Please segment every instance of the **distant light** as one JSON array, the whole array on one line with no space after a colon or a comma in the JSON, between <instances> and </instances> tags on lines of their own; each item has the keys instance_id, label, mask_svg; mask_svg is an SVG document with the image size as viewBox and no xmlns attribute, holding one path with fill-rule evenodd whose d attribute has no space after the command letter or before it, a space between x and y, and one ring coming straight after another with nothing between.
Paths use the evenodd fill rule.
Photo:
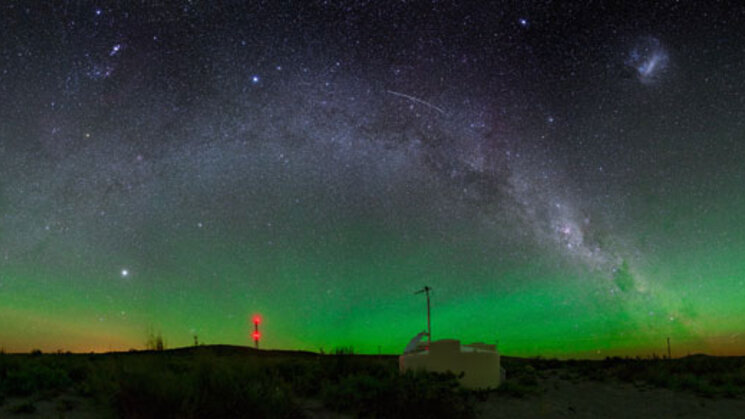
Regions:
<instances>
[{"instance_id":1,"label":"distant light","mask_svg":"<svg viewBox=\"0 0 745 419\"><path fill-rule=\"evenodd\" d=\"M255 342L256 341L260 340L261 334L259 331L254 331L252 334L252 338Z\"/></svg>"},{"instance_id":2,"label":"distant light","mask_svg":"<svg viewBox=\"0 0 745 419\"><path fill-rule=\"evenodd\" d=\"M129 273L128 269L122 269L121 272L121 276L124 277L128 277Z\"/></svg>"},{"instance_id":3,"label":"distant light","mask_svg":"<svg viewBox=\"0 0 745 419\"><path fill-rule=\"evenodd\" d=\"M253 318L253 323L258 325L259 324L261 323L261 317L259 315L255 315Z\"/></svg>"},{"instance_id":4,"label":"distant light","mask_svg":"<svg viewBox=\"0 0 745 419\"><path fill-rule=\"evenodd\" d=\"M102 13L102 9L99 8L95 10L95 14L98 16L100 16Z\"/></svg>"},{"instance_id":5,"label":"distant light","mask_svg":"<svg viewBox=\"0 0 745 419\"><path fill-rule=\"evenodd\" d=\"M528 27L529 25L529 21L525 18L520 18L518 21L521 26L524 27Z\"/></svg>"},{"instance_id":6,"label":"distant light","mask_svg":"<svg viewBox=\"0 0 745 419\"><path fill-rule=\"evenodd\" d=\"M251 79L252 83L256 84L259 83L260 79L258 75L253 75Z\"/></svg>"}]
</instances>

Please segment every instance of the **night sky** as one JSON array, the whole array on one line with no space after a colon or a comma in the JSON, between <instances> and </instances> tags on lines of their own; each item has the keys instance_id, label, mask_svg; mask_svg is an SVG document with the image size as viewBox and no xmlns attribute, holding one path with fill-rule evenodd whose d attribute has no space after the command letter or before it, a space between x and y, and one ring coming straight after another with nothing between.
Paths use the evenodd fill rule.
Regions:
<instances>
[{"instance_id":1,"label":"night sky","mask_svg":"<svg viewBox=\"0 0 745 419\"><path fill-rule=\"evenodd\" d=\"M745 354L745 7L736 2L578 3L571 2L351 1L246 2L179 1L68 2L5 1L0 9L0 346L7 351L105 351L144 347L149 332L161 333L170 348L199 342L250 345L251 316L262 314L262 348L318 350L349 346L362 353L400 353L411 337L426 328L426 300L416 290L432 286L432 337L497 343L507 355L592 356L663 353L670 336L674 353Z\"/></svg>"}]
</instances>

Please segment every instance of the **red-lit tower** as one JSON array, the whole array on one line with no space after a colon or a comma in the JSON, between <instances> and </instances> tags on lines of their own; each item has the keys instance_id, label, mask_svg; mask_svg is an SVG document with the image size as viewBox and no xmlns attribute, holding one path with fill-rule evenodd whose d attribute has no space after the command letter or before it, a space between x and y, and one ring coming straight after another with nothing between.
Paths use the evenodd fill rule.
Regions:
<instances>
[{"instance_id":1,"label":"red-lit tower","mask_svg":"<svg viewBox=\"0 0 745 419\"><path fill-rule=\"evenodd\" d=\"M261 317L259 315L255 315L253 318L254 330L252 334L252 337L254 341L256 350L257 349L259 349L259 342L261 335L259 329L259 325L261 321Z\"/></svg>"}]
</instances>

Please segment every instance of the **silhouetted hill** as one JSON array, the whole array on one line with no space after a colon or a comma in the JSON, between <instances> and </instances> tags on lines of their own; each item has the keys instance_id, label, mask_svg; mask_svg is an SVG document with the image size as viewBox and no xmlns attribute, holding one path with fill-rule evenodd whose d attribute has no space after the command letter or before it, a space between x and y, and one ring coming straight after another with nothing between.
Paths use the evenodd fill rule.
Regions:
<instances>
[{"instance_id":1,"label":"silhouetted hill","mask_svg":"<svg viewBox=\"0 0 745 419\"><path fill-rule=\"evenodd\" d=\"M356 358L367 359L377 359L396 358L399 354L384 354L380 355L362 354L355 354L350 351L342 350L324 354L309 351L293 350L263 349L258 349L246 346L234 345L216 344L214 345L206 345L192 346L168 349L160 351L154 350L133 350L122 352L111 352L107 354L158 354L182 356L200 355L229 356L268 357L274 358L301 359L323 356L325 357L332 356L352 356Z\"/></svg>"}]
</instances>

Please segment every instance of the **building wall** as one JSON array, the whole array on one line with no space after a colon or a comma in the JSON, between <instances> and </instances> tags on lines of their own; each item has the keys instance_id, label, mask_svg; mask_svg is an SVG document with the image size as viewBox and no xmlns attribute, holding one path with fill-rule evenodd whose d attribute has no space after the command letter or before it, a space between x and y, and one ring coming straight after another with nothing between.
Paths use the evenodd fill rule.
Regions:
<instances>
[{"instance_id":1,"label":"building wall","mask_svg":"<svg viewBox=\"0 0 745 419\"><path fill-rule=\"evenodd\" d=\"M463 386L469 388L497 388L500 384L500 357L497 351L491 352L482 351L470 352L461 352L460 342L456 340L439 340L431 343L430 351L406 354L399 357L399 365L401 373L407 370L424 370L436 372L444 372L451 371L457 375L464 374L460 381Z\"/></svg>"}]
</instances>

